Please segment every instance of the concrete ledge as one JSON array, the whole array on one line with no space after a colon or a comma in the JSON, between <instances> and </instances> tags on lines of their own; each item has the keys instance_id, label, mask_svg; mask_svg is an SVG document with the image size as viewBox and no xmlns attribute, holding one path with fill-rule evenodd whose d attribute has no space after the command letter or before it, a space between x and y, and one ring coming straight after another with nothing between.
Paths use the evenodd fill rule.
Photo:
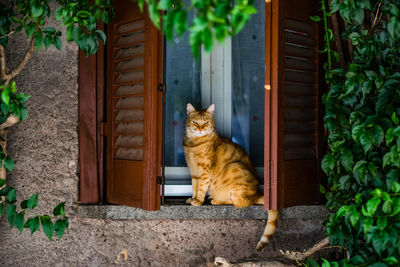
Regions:
<instances>
[{"instance_id":1,"label":"concrete ledge","mask_svg":"<svg viewBox=\"0 0 400 267\"><path fill-rule=\"evenodd\" d=\"M162 206L160 211L148 211L124 206L108 205L80 205L77 209L77 216L81 218L104 219L112 219L116 220L133 219L161 220L166 219L206 219L210 220L227 219L267 219L267 213L262 206L252 206L245 208L236 208L230 205L216 206L210 205L206 205L198 207L185 205ZM281 219L308 219L325 218L329 213L325 207L321 206L296 206L281 210Z\"/></svg>"}]
</instances>

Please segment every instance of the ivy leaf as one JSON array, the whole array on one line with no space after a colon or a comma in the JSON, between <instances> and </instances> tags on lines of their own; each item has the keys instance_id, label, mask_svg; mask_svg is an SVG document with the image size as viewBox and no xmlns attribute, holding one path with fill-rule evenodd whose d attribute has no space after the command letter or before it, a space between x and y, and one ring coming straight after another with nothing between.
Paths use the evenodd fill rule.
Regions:
<instances>
[{"instance_id":1,"label":"ivy leaf","mask_svg":"<svg viewBox=\"0 0 400 267\"><path fill-rule=\"evenodd\" d=\"M11 189L7 195L7 200L9 203L13 203L16 202L16 191L18 191L14 188L12 189Z\"/></svg>"},{"instance_id":2,"label":"ivy leaf","mask_svg":"<svg viewBox=\"0 0 400 267\"><path fill-rule=\"evenodd\" d=\"M375 125L371 128L371 132L374 138L375 144L378 146L383 142L384 138L384 132L382 128L379 125Z\"/></svg>"},{"instance_id":3,"label":"ivy leaf","mask_svg":"<svg viewBox=\"0 0 400 267\"><path fill-rule=\"evenodd\" d=\"M20 204L21 209L27 209L28 207L28 200L23 200Z\"/></svg>"},{"instance_id":4,"label":"ivy leaf","mask_svg":"<svg viewBox=\"0 0 400 267\"><path fill-rule=\"evenodd\" d=\"M340 159L341 163L343 166L347 171L351 171L353 167L354 162L353 157L352 151L351 150L347 148L343 148L340 154Z\"/></svg>"},{"instance_id":5,"label":"ivy leaf","mask_svg":"<svg viewBox=\"0 0 400 267\"><path fill-rule=\"evenodd\" d=\"M65 217L65 211L64 206L65 208L65 202L62 202L58 204L53 210L53 214L54 216L58 216L60 215L64 217Z\"/></svg>"},{"instance_id":6,"label":"ivy leaf","mask_svg":"<svg viewBox=\"0 0 400 267\"><path fill-rule=\"evenodd\" d=\"M361 134L359 140L362 146L365 153L366 153L372 149L374 141L373 135L369 131L365 131L365 132Z\"/></svg>"},{"instance_id":7,"label":"ivy leaf","mask_svg":"<svg viewBox=\"0 0 400 267\"><path fill-rule=\"evenodd\" d=\"M394 265L399 263L399 262L394 256L390 256L390 257L385 258L382 260L390 265Z\"/></svg>"},{"instance_id":8,"label":"ivy leaf","mask_svg":"<svg viewBox=\"0 0 400 267\"><path fill-rule=\"evenodd\" d=\"M397 198L392 199L392 214L391 212L390 216L394 216L400 212L400 198L397 197Z\"/></svg>"},{"instance_id":9,"label":"ivy leaf","mask_svg":"<svg viewBox=\"0 0 400 267\"><path fill-rule=\"evenodd\" d=\"M10 227L13 227L15 223L16 210L16 206L14 204L10 204L12 205L9 205L6 212L6 216L8 221L10 225Z\"/></svg>"},{"instance_id":10,"label":"ivy leaf","mask_svg":"<svg viewBox=\"0 0 400 267\"><path fill-rule=\"evenodd\" d=\"M396 193L400 192L400 184L398 182L394 181L393 180L392 186L391 188L394 193Z\"/></svg>"},{"instance_id":11,"label":"ivy leaf","mask_svg":"<svg viewBox=\"0 0 400 267\"><path fill-rule=\"evenodd\" d=\"M37 3L33 4L31 8L32 16L36 18L37 17L41 16L42 15L44 10L43 9L43 5L39 4L35 4Z\"/></svg>"},{"instance_id":12,"label":"ivy leaf","mask_svg":"<svg viewBox=\"0 0 400 267\"><path fill-rule=\"evenodd\" d=\"M64 218L65 219L60 219L56 221L54 228L55 228L55 231L59 239L62 237L66 229L67 227L68 229L69 222L68 224L68 219Z\"/></svg>"},{"instance_id":13,"label":"ivy leaf","mask_svg":"<svg viewBox=\"0 0 400 267\"><path fill-rule=\"evenodd\" d=\"M42 225L42 228L45 234L48 238L50 240L51 240L54 230L54 226L52 222L51 221L50 216L46 215L42 216L40 216L40 221Z\"/></svg>"},{"instance_id":14,"label":"ivy leaf","mask_svg":"<svg viewBox=\"0 0 400 267\"><path fill-rule=\"evenodd\" d=\"M382 211L386 214L390 214L392 210L392 207L391 200L386 200L383 205L382 207Z\"/></svg>"},{"instance_id":15,"label":"ivy leaf","mask_svg":"<svg viewBox=\"0 0 400 267\"><path fill-rule=\"evenodd\" d=\"M0 188L4 186L6 184L6 180L4 179L0 179Z\"/></svg>"},{"instance_id":16,"label":"ivy leaf","mask_svg":"<svg viewBox=\"0 0 400 267\"><path fill-rule=\"evenodd\" d=\"M372 197L366 204L366 210L369 216L373 216L375 213L381 201L381 199L377 197Z\"/></svg>"},{"instance_id":17,"label":"ivy leaf","mask_svg":"<svg viewBox=\"0 0 400 267\"><path fill-rule=\"evenodd\" d=\"M323 159L321 163L321 166L324 172L327 174L329 173L329 171L333 169L335 165L335 159L333 155L334 154L326 154Z\"/></svg>"},{"instance_id":18,"label":"ivy leaf","mask_svg":"<svg viewBox=\"0 0 400 267\"><path fill-rule=\"evenodd\" d=\"M7 156L4 161L4 166L6 169L6 170L11 172L13 169L15 165L14 160L9 156Z\"/></svg>"},{"instance_id":19,"label":"ivy leaf","mask_svg":"<svg viewBox=\"0 0 400 267\"><path fill-rule=\"evenodd\" d=\"M29 226L31 235L32 237L33 233L37 231L40 225L40 223L39 216L37 216L28 220L30 221Z\"/></svg>"},{"instance_id":20,"label":"ivy leaf","mask_svg":"<svg viewBox=\"0 0 400 267\"><path fill-rule=\"evenodd\" d=\"M28 200L28 201L27 205L30 210L32 210L37 206L38 202L38 195L40 194L36 193L34 194L32 194Z\"/></svg>"},{"instance_id":21,"label":"ivy leaf","mask_svg":"<svg viewBox=\"0 0 400 267\"><path fill-rule=\"evenodd\" d=\"M379 216L377 221L377 225L378 227L381 231L385 229L387 225L387 217L385 216Z\"/></svg>"},{"instance_id":22,"label":"ivy leaf","mask_svg":"<svg viewBox=\"0 0 400 267\"><path fill-rule=\"evenodd\" d=\"M24 212L21 212L17 214L15 218L15 222L16 228L20 231L18 232L22 232L22 231L24 227Z\"/></svg>"}]
</instances>

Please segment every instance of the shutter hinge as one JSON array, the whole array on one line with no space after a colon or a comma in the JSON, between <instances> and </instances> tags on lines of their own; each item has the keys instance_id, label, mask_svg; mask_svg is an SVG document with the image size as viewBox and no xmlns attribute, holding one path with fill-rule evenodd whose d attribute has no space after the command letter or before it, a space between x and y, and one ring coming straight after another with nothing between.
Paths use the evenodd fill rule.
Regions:
<instances>
[{"instance_id":1,"label":"shutter hinge","mask_svg":"<svg viewBox=\"0 0 400 267\"><path fill-rule=\"evenodd\" d=\"M166 85L163 83L159 83L158 86L158 90L161 92L165 93L166 91Z\"/></svg>"},{"instance_id":2,"label":"shutter hinge","mask_svg":"<svg viewBox=\"0 0 400 267\"><path fill-rule=\"evenodd\" d=\"M164 185L165 183L165 176L157 176L157 184Z\"/></svg>"},{"instance_id":3,"label":"shutter hinge","mask_svg":"<svg viewBox=\"0 0 400 267\"><path fill-rule=\"evenodd\" d=\"M107 136L106 126L106 122L100 122L99 127L100 132L100 136Z\"/></svg>"}]
</instances>

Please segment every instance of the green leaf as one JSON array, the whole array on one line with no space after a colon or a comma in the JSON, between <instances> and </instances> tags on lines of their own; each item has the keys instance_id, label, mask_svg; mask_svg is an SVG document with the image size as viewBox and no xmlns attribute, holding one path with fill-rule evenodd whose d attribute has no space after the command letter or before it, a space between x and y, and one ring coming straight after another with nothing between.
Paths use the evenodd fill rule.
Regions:
<instances>
[{"instance_id":1,"label":"green leaf","mask_svg":"<svg viewBox=\"0 0 400 267\"><path fill-rule=\"evenodd\" d=\"M62 46L62 44L61 39L57 36L53 41L53 45L59 50L61 50Z\"/></svg>"},{"instance_id":2,"label":"green leaf","mask_svg":"<svg viewBox=\"0 0 400 267\"><path fill-rule=\"evenodd\" d=\"M394 139L393 128L389 128L386 132L385 136L386 144L387 145L389 145Z\"/></svg>"},{"instance_id":3,"label":"green leaf","mask_svg":"<svg viewBox=\"0 0 400 267\"><path fill-rule=\"evenodd\" d=\"M6 170L11 172L13 169L15 165L14 160L9 156L7 156L4 161L4 166L6 169Z\"/></svg>"},{"instance_id":4,"label":"green leaf","mask_svg":"<svg viewBox=\"0 0 400 267\"><path fill-rule=\"evenodd\" d=\"M391 115L392 120L395 125L399 125L399 120L395 112L393 112L392 117Z\"/></svg>"},{"instance_id":5,"label":"green leaf","mask_svg":"<svg viewBox=\"0 0 400 267\"><path fill-rule=\"evenodd\" d=\"M361 134L359 139L360 143L362 146L365 153L369 152L372 148L373 147L374 139L373 135L368 131L365 132Z\"/></svg>"},{"instance_id":6,"label":"green leaf","mask_svg":"<svg viewBox=\"0 0 400 267\"><path fill-rule=\"evenodd\" d=\"M370 130L372 134L376 145L378 146L383 142L384 138L384 132L382 128L378 125L374 125Z\"/></svg>"},{"instance_id":7,"label":"green leaf","mask_svg":"<svg viewBox=\"0 0 400 267\"><path fill-rule=\"evenodd\" d=\"M369 216L373 216L375 213L381 201L381 199L377 197L372 197L366 204L366 209Z\"/></svg>"},{"instance_id":8,"label":"green leaf","mask_svg":"<svg viewBox=\"0 0 400 267\"><path fill-rule=\"evenodd\" d=\"M60 215L64 217L65 217L65 202L62 202L58 204L53 210L53 214L54 216L58 216Z\"/></svg>"},{"instance_id":9,"label":"green leaf","mask_svg":"<svg viewBox=\"0 0 400 267\"><path fill-rule=\"evenodd\" d=\"M356 15L355 13L354 19L357 23L358 21L358 24L362 24L364 19L364 9L360 8L356 10Z\"/></svg>"},{"instance_id":10,"label":"green leaf","mask_svg":"<svg viewBox=\"0 0 400 267\"><path fill-rule=\"evenodd\" d=\"M25 27L25 31L28 38L32 37L36 29L36 25L33 23L29 23L31 24L27 24Z\"/></svg>"},{"instance_id":11,"label":"green leaf","mask_svg":"<svg viewBox=\"0 0 400 267\"><path fill-rule=\"evenodd\" d=\"M28 220L30 221L29 225L31 236L32 236L34 232L35 232L39 229L40 223L39 216L37 216Z\"/></svg>"},{"instance_id":12,"label":"green leaf","mask_svg":"<svg viewBox=\"0 0 400 267\"><path fill-rule=\"evenodd\" d=\"M20 204L21 209L27 209L28 207L28 200L23 200Z\"/></svg>"},{"instance_id":13,"label":"green leaf","mask_svg":"<svg viewBox=\"0 0 400 267\"><path fill-rule=\"evenodd\" d=\"M66 219L60 219L56 221L55 226L55 231L59 239L62 237L66 229L67 227L68 229L69 222L68 224L68 219L64 218Z\"/></svg>"},{"instance_id":14,"label":"green leaf","mask_svg":"<svg viewBox=\"0 0 400 267\"><path fill-rule=\"evenodd\" d=\"M6 187L5 187L0 190L0 196L7 196L9 192L14 188L12 187L7 185Z\"/></svg>"},{"instance_id":15,"label":"green leaf","mask_svg":"<svg viewBox=\"0 0 400 267\"><path fill-rule=\"evenodd\" d=\"M353 167L354 162L353 159L353 155L351 150L347 148L343 148L340 155L340 159L341 163L343 166L347 171L351 171Z\"/></svg>"},{"instance_id":16,"label":"green leaf","mask_svg":"<svg viewBox=\"0 0 400 267\"><path fill-rule=\"evenodd\" d=\"M0 188L4 186L6 184L6 180L4 179L0 179Z\"/></svg>"},{"instance_id":17,"label":"green leaf","mask_svg":"<svg viewBox=\"0 0 400 267\"><path fill-rule=\"evenodd\" d=\"M38 195L40 194L36 193L34 194L32 194L28 200L28 208L31 210L35 208L37 206L38 202Z\"/></svg>"},{"instance_id":18,"label":"green leaf","mask_svg":"<svg viewBox=\"0 0 400 267\"><path fill-rule=\"evenodd\" d=\"M64 8L62 7L59 8L57 8L56 13L56 14L55 16L57 21L61 21L64 16Z\"/></svg>"},{"instance_id":19,"label":"green leaf","mask_svg":"<svg viewBox=\"0 0 400 267\"><path fill-rule=\"evenodd\" d=\"M16 202L16 191L18 191L14 188L12 189L11 189L7 195L7 200L9 203L13 203Z\"/></svg>"},{"instance_id":20,"label":"green leaf","mask_svg":"<svg viewBox=\"0 0 400 267\"><path fill-rule=\"evenodd\" d=\"M42 225L42 228L45 234L48 238L50 240L51 240L54 230L54 226L52 222L51 221L50 217L47 215L43 215L45 216L40 216L40 221Z\"/></svg>"},{"instance_id":21,"label":"green leaf","mask_svg":"<svg viewBox=\"0 0 400 267\"><path fill-rule=\"evenodd\" d=\"M37 31L39 32L36 32L34 39L35 46L38 52L40 50L43 44L43 35L41 31Z\"/></svg>"},{"instance_id":22,"label":"green leaf","mask_svg":"<svg viewBox=\"0 0 400 267\"><path fill-rule=\"evenodd\" d=\"M392 213L390 215L390 216L394 216L400 212L400 198L397 197L397 198L392 199L392 208L393 206Z\"/></svg>"},{"instance_id":23,"label":"green leaf","mask_svg":"<svg viewBox=\"0 0 400 267\"><path fill-rule=\"evenodd\" d=\"M400 184L398 182L394 181L393 180L392 186L391 188L394 193L396 193L400 192Z\"/></svg>"},{"instance_id":24,"label":"green leaf","mask_svg":"<svg viewBox=\"0 0 400 267\"><path fill-rule=\"evenodd\" d=\"M329 171L333 169L335 165L335 159L333 154L326 154L323 159L321 163L321 166L324 172L327 174L329 173Z\"/></svg>"},{"instance_id":25,"label":"green leaf","mask_svg":"<svg viewBox=\"0 0 400 267\"><path fill-rule=\"evenodd\" d=\"M104 32L100 30L96 30L96 32L99 38L102 40L103 44L107 43L106 42L106 36Z\"/></svg>"},{"instance_id":26,"label":"green leaf","mask_svg":"<svg viewBox=\"0 0 400 267\"><path fill-rule=\"evenodd\" d=\"M352 136L353 140L357 142L359 139L361 135L364 131L364 126L360 125L358 125L352 128Z\"/></svg>"},{"instance_id":27,"label":"green leaf","mask_svg":"<svg viewBox=\"0 0 400 267\"><path fill-rule=\"evenodd\" d=\"M18 232L22 232L22 231L24 227L25 222L24 219L24 212L21 212L17 214L15 218L15 222L16 228L20 231Z\"/></svg>"},{"instance_id":28,"label":"green leaf","mask_svg":"<svg viewBox=\"0 0 400 267\"><path fill-rule=\"evenodd\" d=\"M378 227L381 231L385 229L387 225L387 217L385 216L379 216L377 221L377 225Z\"/></svg>"},{"instance_id":29,"label":"green leaf","mask_svg":"<svg viewBox=\"0 0 400 267\"><path fill-rule=\"evenodd\" d=\"M6 88L2 91L1 95L1 99L8 107L10 104L10 89L8 88Z\"/></svg>"},{"instance_id":30,"label":"green leaf","mask_svg":"<svg viewBox=\"0 0 400 267\"><path fill-rule=\"evenodd\" d=\"M10 225L10 227L13 227L15 223L16 211L16 206L13 204L12 204L7 207L6 216L8 221Z\"/></svg>"},{"instance_id":31,"label":"green leaf","mask_svg":"<svg viewBox=\"0 0 400 267\"><path fill-rule=\"evenodd\" d=\"M372 227L373 225L373 218L368 218L364 220L363 231L364 229L364 234L367 234Z\"/></svg>"},{"instance_id":32,"label":"green leaf","mask_svg":"<svg viewBox=\"0 0 400 267\"><path fill-rule=\"evenodd\" d=\"M35 4L31 6L31 8L32 16L36 18L37 17L41 16L42 15L44 10L43 9L43 5L39 4Z\"/></svg>"},{"instance_id":33,"label":"green leaf","mask_svg":"<svg viewBox=\"0 0 400 267\"><path fill-rule=\"evenodd\" d=\"M399 263L399 261L393 256L389 256L391 257L384 258L383 261L391 265L394 265Z\"/></svg>"},{"instance_id":34,"label":"green leaf","mask_svg":"<svg viewBox=\"0 0 400 267\"><path fill-rule=\"evenodd\" d=\"M74 40L73 34L74 32L74 24L72 23L68 25L66 29L66 37L68 42L72 42L70 41Z\"/></svg>"},{"instance_id":35,"label":"green leaf","mask_svg":"<svg viewBox=\"0 0 400 267\"><path fill-rule=\"evenodd\" d=\"M392 207L391 200L386 200L383 205L382 207L382 211L386 214L390 214L392 210Z\"/></svg>"},{"instance_id":36,"label":"green leaf","mask_svg":"<svg viewBox=\"0 0 400 267\"><path fill-rule=\"evenodd\" d=\"M325 259L322 258L321 260L323 261L321 266L324 267L331 267L330 263Z\"/></svg>"},{"instance_id":37,"label":"green leaf","mask_svg":"<svg viewBox=\"0 0 400 267\"><path fill-rule=\"evenodd\" d=\"M321 18L318 16L311 16L309 17L312 21L317 22L321 21Z\"/></svg>"},{"instance_id":38,"label":"green leaf","mask_svg":"<svg viewBox=\"0 0 400 267\"><path fill-rule=\"evenodd\" d=\"M351 213L350 217L350 221L353 227L357 224L358 220L359 220L360 214L357 210L353 210Z\"/></svg>"}]
</instances>

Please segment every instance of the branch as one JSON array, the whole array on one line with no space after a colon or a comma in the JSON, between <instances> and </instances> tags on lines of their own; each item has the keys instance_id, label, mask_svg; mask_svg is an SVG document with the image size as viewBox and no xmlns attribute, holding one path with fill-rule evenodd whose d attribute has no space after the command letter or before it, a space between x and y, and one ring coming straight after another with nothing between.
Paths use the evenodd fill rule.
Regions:
<instances>
[{"instance_id":1,"label":"branch","mask_svg":"<svg viewBox=\"0 0 400 267\"><path fill-rule=\"evenodd\" d=\"M331 20L334 36L335 44L337 51L339 55L339 64L341 68L345 68L344 54L342 45L341 40L341 36L338 18L336 13L332 13L334 14L331 14ZM331 1L332 0L328 0L328 3L330 7Z\"/></svg>"},{"instance_id":2,"label":"branch","mask_svg":"<svg viewBox=\"0 0 400 267\"><path fill-rule=\"evenodd\" d=\"M2 80L5 79L6 79L6 69L5 54L5 50L3 46L1 44L0 46L0 76Z\"/></svg>"},{"instance_id":3,"label":"branch","mask_svg":"<svg viewBox=\"0 0 400 267\"><path fill-rule=\"evenodd\" d=\"M374 19L373 23L369 31L368 30L368 35L370 35L378 21L380 20L382 16L381 15L383 14L379 14L380 12L381 7L382 3L383 2L379 2L376 13Z\"/></svg>"},{"instance_id":4,"label":"branch","mask_svg":"<svg viewBox=\"0 0 400 267\"><path fill-rule=\"evenodd\" d=\"M6 85L8 84L10 80L14 78L15 76L19 74L26 65L31 57L34 49L34 39L32 36L29 47L23 59L20 63L15 69L11 71L11 73L6 75Z\"/></svg>"},{"instance_id":5,"label":"branch","mask_svg":"<svg viewBox=\"0 0 400 267\"><path fill-rule=\"evenodd\" d=\"M329 244L329 240L328 237L326 237L318 243L316 244L311 248L306 251L302 252L292 252L288 251L284 252L282 250L280 251L283 256L283 257L299 262L306 260L304 259L310 256L316 252L322 250L322 249L333 248L342 248L338 246L331 246L325 247Z\"/></svg>"},{"instance_id":6,"label":"branch","mask_svg":"<svg viewBox=\"0 0 400 267\"><path fill-rule=\"evenodd\" d=\"M15 124L19 121L18 117L17 117L13 114L11 114L4 123L0 125L0 130L2 130L11 126Z\"/></svg>"}]
</instances>

